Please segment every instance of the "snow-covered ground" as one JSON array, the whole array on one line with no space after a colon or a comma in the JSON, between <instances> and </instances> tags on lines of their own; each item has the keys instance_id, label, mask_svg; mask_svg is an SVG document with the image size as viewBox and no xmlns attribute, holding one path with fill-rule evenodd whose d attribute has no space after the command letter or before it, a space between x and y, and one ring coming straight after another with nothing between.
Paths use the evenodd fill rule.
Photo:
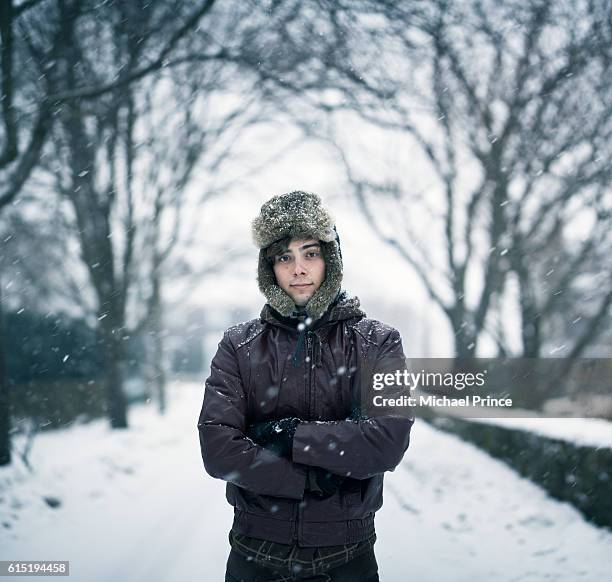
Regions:
<instances>
[{"instance_id":1,"label":"snow-covered ground","mask_svg":"<svg viewBox=\"0 0 612 582\"><path fill-rule=\"evenodd\" d=\"M175 382L171 388L169 413L160 419L153 406L132 408L129 431L111 431L103 421L38 436L30 457L36 473L30 474L17 459L12 467L0 469L0 560L70 560L70 579L79 582L170 582L186 580L222 581L229 547L227 537L232 515L230 506L225 502L223 482L207 477L202 466L196 427L203 391L201 385ZM377 515L377 552L382 582L404 582L408 580L467 581L605 580L612 569L612 533L587 523L574 508L549 498L544 491L471 445L418 421L413 428L411 446L402 464L386 478L385 504ZM59 507L51 508L44 497L59 499Z\"/></svg>"}]
</instances>

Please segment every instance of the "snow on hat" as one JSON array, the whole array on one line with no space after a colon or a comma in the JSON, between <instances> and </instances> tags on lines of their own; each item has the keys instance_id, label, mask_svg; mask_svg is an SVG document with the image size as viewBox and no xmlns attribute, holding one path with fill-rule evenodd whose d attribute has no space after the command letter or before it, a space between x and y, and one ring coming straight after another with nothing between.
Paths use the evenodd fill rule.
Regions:
<instances>
[{"instance_id":1,"label":"snow on hat","mask_svg":"<svg viewBox=\"0 0 612 582\"><path fill-rule=\"evenodd\" d=\"M287 194L275 196L261 206L260 215L252 222L254 242L258 248L266 248L275 241L288 237L295 238L310 236L324 242L330 242L336 238L336 234L334 230L334 219L322 205L320 197L316 194L299 191L295 191Z\"/></svg>"}]
</instances>

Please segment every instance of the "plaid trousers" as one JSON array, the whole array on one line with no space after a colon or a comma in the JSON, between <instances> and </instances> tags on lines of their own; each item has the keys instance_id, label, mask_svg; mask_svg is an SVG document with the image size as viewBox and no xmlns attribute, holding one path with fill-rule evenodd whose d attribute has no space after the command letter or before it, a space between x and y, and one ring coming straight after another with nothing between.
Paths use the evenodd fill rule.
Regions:
<instances>
[{"instance_id":1,"label":"plaid trousers","mask_svg":"<svg viewBox=\"0 0 612 582\"><path fill-rule=\"evenodd\" d=\"M230 531L229 538L232 551L229 558L226 582L291 582L301 580L323 581L346 580L352 582L378 582L377 567L373 549L376 538L375 534L366 540L355 543L335 546L303 547L278 543L254 538Z\"/></svg>"}]
</instances>

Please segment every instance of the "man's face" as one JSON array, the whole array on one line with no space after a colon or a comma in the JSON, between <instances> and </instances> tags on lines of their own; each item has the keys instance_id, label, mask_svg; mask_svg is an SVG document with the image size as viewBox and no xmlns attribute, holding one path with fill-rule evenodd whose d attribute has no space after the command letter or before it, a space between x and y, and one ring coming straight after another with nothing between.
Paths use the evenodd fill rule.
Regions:
<instances>
[{"instance_id":1,"label":"man's face","mask_svg":"<svg viewBox=\"0 0 612 582\"><path fill-rule=\"evenodd\" d=\"M305 305L325 279L325 263L322 255L319 241L309 237L309 239L292 239L284 252L275 256L273 269L279 286L291 297L296 305Z\"/></svg>"}]
</instances>

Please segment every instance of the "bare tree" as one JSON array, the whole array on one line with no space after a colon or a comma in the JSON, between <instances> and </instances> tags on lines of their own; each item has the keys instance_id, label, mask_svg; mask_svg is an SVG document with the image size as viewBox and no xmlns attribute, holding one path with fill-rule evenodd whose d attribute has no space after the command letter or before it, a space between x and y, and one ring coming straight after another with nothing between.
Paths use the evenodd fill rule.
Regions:
<instances>
[{"instance_id":1,"label":"bare tree","mask_svg":"<svg viewBox=\"0 0 612 582\"><path fill-rule=\"evenodd\" d=\"M505 292L510 272L518 274L524 355L539 353L541 340L532 338L542 306L531 301L537 249L553 243L558 232L566 234L576 225L571 212L577 205L590 212L599 228L603 226L599 205L608 192L611 118L609 105L611 38L605 2L567 2L499 3L477 0L455 3L439 0L402 13L402 7L385 5L389 47L400 47L401 62L393 52L393 73L406 73L397 84L395 98L382 104L378 111L357 111L369 124L406 137L414 160L429 180L415 187L406 171L380 179L365 172L351 159L351 149L335 138L356 198L376 233L405 259L451 324L457 357L472 356L483 333L488 331L493 300ZM602 289L596 319L606 313L612 282ZM597 245L590 242L571 254L580 263ZM563 284L569 286L580 271L564 268ZM571 237L563 236L564 244L571 245ZM550 296L543 301L555 304Z\"/></svg>"},{"instance_id":2,"label":"bare tree","mask_svg":"<svg viewBox=\"0 0 612 582\"><path fill-rule=\"evenodd\" d=\"M140 236L138 240L139 272L135 276L137 300L132 311L131 334L144 333L148 344L148 379L154 387L160 412L166 409L165 376L163 284L165 276L172 267L176 249L190 247L199 229L200 220L185 215L195 207L204 213L209 202L227 190L228 184L220 184L214 177L223 173L224 163L232 157L234 147L241 134L251 126L261 121L261 111L247 83L243 88L235 85L232 90L233 101L224 106L215 108L229 93L227 73L222 62L216 62L207 67L189 64L172 72L168 84L150 83L141 96L143 107L140 124L153 138L140 146L142 173L137 183L143 208L139 222ZM164 108L162 103L175 102L176 107ZM189 185L195 191L188 197ZM192 281L195 274L190 272L189 276Z\"/></svg>"},{"instance_id":3,"label":"bare tree","mask_svg":"<svg viewBox=\"0 0 612 582\"><path fill-rule=\"evenodd\" d=\"M185 11L168 3L159 10L142 5L115 5L104 11L109 20L91 18L104 9L86 2L59 1L51 6L51 18L32 8L27 25L39 35L29 37L28 49L42 72L48 76L50 89L43 101L47 103L63 103L55 113L54 140L63 169L56 172L56 187L72 202L78 224L82 250L98 299L98 316L108 371L109 416L114 427L127 426L125 402L121 386L122 330L133 247L133 195L132 191L134 111L133 85L135 81L161 68L173 48L210 8L214 2L204 2L182 22ZM125 205L125 246L118 262L112 239L113 212L119 195ZM61 52L49 67L50 54L38 49L36 43L45 44L45 22L56 24L50 35L62 38ZM140 65L144 52L155 39L163 39L162 49L147 66ZM83 42L84 37L90 42L94 39L111 39L110 50ZM107 157L110 175L98 171L100 155ZM123 156L121 170L117 169L119 147ZM180 25L171 30L176 21Z\"/></svg>"},{"instance_id":4,"label":"bare tree","mask_svg":"<svg viewBox=\"0 0 612 582\"><path fill-rule=\"evenodd\" d=\"M0 21L2 81L2 146L0 152L0 209L15 199L39 163L52 128L63 108L70 108L75 115L71 136L75 145L77 141L78 117L82 110L81 105L74 102L80 99L98 99L114 94L162 68L173 53L213 6L215 0L204 0L186 7L183 3L170 1L155 4L136 2L127 6L98 4L77 0L28 0L15 7L13 0L6 0L0 4ZM75 28L82 32L90 46L97 39L104 48L108 36L87 36L98 22L108 18L116 22L126 15L126 11L131 13L127 26L132 26L124 37L143 54L148 52L153 56L144 63L124 68L125 63L116 62L104 72L99 65L93 75L83 74L83 66L93 62L75 62ZM8 399L9 395L4 372L4 350L0 344L0 404L3 404L0 421L0 464L10 463ZM118 403L113 424L123 424L121 407ZM80 66L82 71L69 73L65 65L72 60L71 64ZM105 53L93 47L92 55Z\"/></svg>"},{"instance_id":5,"label":"bare tree","mask_svg":"<svg viewBox=\"0 0 612 582\"><path fill-rule=\"evenodd\" d=\"M29 69L26 65L27 59L22 52L17 59L15 32L17 19L36 3L27 2L16 8L11 0L0 2L0 61L2 72L2 142L0 150L0 210L13 200L27 180L39 157L51 124L51 114L49 102L43 98L32 111L20 112L17 105L17 95L21 87L16 78L15 71L20 70L20 79L27 75ZM1 295L0 297L0 466L11 463L10 432L9 391L6 374L6 359L4 343L4 332ZM48 53L50 59L58 54L61 47L61 38L57 35L53 35ZM38 85L45 95L51 90L44 78ZM2 292L2 275L0 271L0 296ZM25 146L20 144L24 138L28 140Z\"/></svg>"},{"instance_id":6,"label":"bare tree","mask_svg":"<svg viewBox=\"0 0 612 582\"><path fill-rule=\"evenodd\" d=\"M118 74L111 66L105 75L80 80L79 84L71 88L63 87L58 81L56 70L69 46L62 19L74 12L81 18L94 22L96 18L108 18L116 8L82 0L39 0L25 1L15 7L13 0L6 0L0 4L0 26L2 78L2 146L0 153L1 188L0 193L0 208L11 202L19 193L38 163L58 108L70 101L103 97L121 87L126 87L162 69L177 48L212 8L215 0L203 0L193 5L190 12L179 2L169 0L153 7L143 2L130 3L131 19L140 25L132 33L142 55L151 50L152 57L146 60L146 64L132 67L131 71ZM88 42L92 43L97 39L89 38ZM105 43L103 36L98 41Z\"/></svg>"}]
</instances>

